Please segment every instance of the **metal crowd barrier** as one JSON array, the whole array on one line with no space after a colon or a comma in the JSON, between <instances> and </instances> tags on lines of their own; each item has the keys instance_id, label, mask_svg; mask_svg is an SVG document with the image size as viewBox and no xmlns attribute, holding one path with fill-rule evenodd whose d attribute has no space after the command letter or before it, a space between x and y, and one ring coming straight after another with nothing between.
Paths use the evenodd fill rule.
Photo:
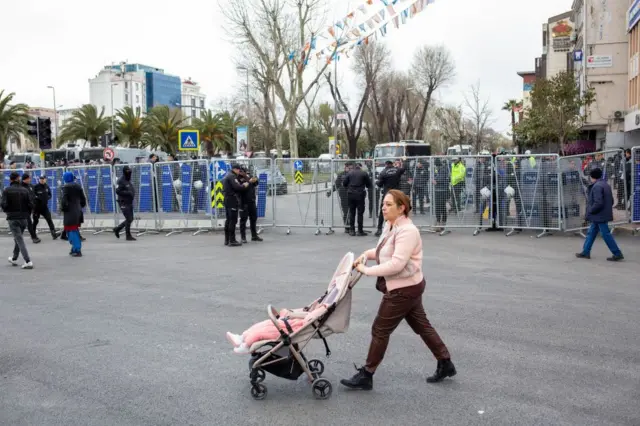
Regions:
<instances>
[{"instance_id":1,"label":"metal crowd barrier","mask_svg":"<svg viewBox=\"0 0 640 426\"><path fill-rule=\"evenodd\" d=\"M589 223L585 219L588 196L588 188L591 183L590 174L594 168L600 168L603 172L603 178L608 182L612 189L614 198L614 205L613 209L614 220L609 224L613 227L629 223L629 216L627 204L626 186L623 179L624 173L624 154L622 150L608 150L593 153L561 157L560 164L563 180L562 192L564 231L578 233L584 237L584 231L589 227Z\"/></svg>"},{"instance_id":2,"label":"metal crowd barrier","mask_svg":"<svg viewBox=\"0 0 640 426\"><path fill-rule=\"evenodd\" d=\"M635 147L631 150L632 152L631 159L629 167L631 168L631 180L630 189L631 194L626 194L629 198L631 207L631 223L640 223L640 147ZM640 228L636 228L635 232L640 231Z\"/></svg>"},{"instance_id":3,"label":"metal crowd barrier","mask_svg":"<svg viewBox=\"0 0 640 426\"><path fill-rule=\"evenodd\" d=\"M342 185L347 163L360 163L375 186L366 195L364 217L365 232L373 232L380 223L382 190L375 185L388 160L404 169L399 188L412 199L414 223L423 231L445 235L455 229L470 229L474 235L494 224L508 230L507 236L524 229L540 231L538 238L556 230L583 234L589 223L584 220L590 171L596 166L601 167L614 193L615 202L613 227L630 222L640 223L640 146L632 149L630 186L626 181L624 153L620 149L581 155L561 157L555 154L490 156L482 155L360 159L353 160L285 159L274 160L266 158L235 160L219 159L130 164L135 192L133 229L138 235L163 232L168 236L186 231L193 231L194 235L223 228L226 215L221 181L233 162L241 162L259 181L256 197L259 232L270 227L286 227L288 235L294 229L313 229L316 235L349 229L349 207L346 190ZM117 201L115 189L124 165L82 165L69 167L83 188L87 199L83 227L99 233L109 230L123 220ZM62 226L60 204L64 167L15 171L31 173L34 185L41 174L45 174L52 193L49 206L55 226ZM2 170L0 190L9 183L9 174L14 170ZM7 229L4 215L0 219L0 228ZM41 220L39 228L45 229L47 223Z\"/></svg>"}]
</instances>

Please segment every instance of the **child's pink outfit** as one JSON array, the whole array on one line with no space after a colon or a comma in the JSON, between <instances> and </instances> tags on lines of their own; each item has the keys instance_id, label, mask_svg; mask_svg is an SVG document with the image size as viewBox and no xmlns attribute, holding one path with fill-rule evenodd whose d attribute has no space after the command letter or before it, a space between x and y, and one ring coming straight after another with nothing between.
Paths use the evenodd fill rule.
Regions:
<instances>
[{"instance_id":1,"label":"child's pink outfit","mask_svg":"<svg viewBox=\"0 0 640 426\"><path fill-rule=\"evenodd\" d=\"M286 318L294 333L301 329L307 322L315 320L325 312L331 304L333 304L340 292L340 287L337 285L339 280L343 280L347 278L348 273L345 272L335 275L329 288L328 293L322 300L321 303L317 300L310 305L307 311L300 309L290 310L282 309L279 314L279 318ZM248 354L252 345L257 342L265 340L271 341L275 341L280 338L280 334L271 320L266 320L257 323L247 329L240 335L227 332L226 335L227 340L234 346L234 352L241 354ZM282 319L277 319L278 326L288 334L293 334L288 331L285 323Z\"/></svg>"}]
</instances>

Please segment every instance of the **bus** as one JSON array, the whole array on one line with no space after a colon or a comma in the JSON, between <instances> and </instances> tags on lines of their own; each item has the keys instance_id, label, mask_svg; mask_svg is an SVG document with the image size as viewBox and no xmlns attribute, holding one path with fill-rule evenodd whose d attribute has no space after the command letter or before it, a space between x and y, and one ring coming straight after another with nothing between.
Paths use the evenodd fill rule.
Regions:
<instances>
[{"instance_id":1,"label":"bus","mask_svg":"<svg viewBox=\"0 0 640 426\"><path fill-rule=\"evenodd\" d=\"M428 143L421 140L402 140L400 141L381 144L377 144L374 150L374 154L376 177L383 170L385 161L389 160L406 158L430 156L431 154L431 145Z\"/></svg>"},{"instance_id":2,"label":"bus","mask_svg":"<svg viewBox=\"0 0 640 426\"><path fill-rule=\"evenodd\" d=\"M447 150L447 155L450 156L457 156L457 155L461 156L474 155L475 151L472 145L463 145L457 144L459 145L454 145L449 147Z\"/></svg>"}]
</instances>

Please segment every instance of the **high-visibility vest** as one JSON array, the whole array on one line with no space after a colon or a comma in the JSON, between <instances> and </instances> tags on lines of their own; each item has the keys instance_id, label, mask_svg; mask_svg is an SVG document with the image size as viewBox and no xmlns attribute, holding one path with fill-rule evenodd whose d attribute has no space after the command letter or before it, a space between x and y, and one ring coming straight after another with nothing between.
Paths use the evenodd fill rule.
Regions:
<instances>
[{"instance_id":1,"label":"high-visibility vest","mask_svg":"<svg viewBox=\"0 0 640 426\"><path fill-rule=\"evenodd\" d=\"M465 180L466 172L466 168L462 162L458 162L460 163L454 164L452 165L451 174L451 185L454 186L464 181Z\"/></svg>"}]
</instances>

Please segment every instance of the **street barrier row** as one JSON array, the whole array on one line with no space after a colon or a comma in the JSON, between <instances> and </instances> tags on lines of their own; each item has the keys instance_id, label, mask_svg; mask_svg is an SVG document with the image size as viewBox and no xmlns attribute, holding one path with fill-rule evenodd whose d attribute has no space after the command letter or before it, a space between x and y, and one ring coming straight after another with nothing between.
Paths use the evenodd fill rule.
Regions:
<instances>
[{"instance_id":1,"label":"street barrier row","mask_svg":"<svg viewBox=\"0 0 640 426\"><path fill-rule=\"evenodd\" d=\"M388 161L404 168L399 187L412 199L414 223L423 231L444 235L455 229L469 229L475 235L494 224L508 231L507 235L520 230L536 230L539 237L553 231L582 233L589 226L585 219L590 170L598 166L613 189L615 202L613 226L640 222L640 147L635 147L629 160L619 149L588 154L561 157L555 154L490 156L480 155L361 159L357 160L281 159L272 160L265 158L233 160L246 166L259 180L256 199L259 232L266 228L282 227L289 233L298 228L309 228L317 234L349 229L349 207L346 190L342 183L349 166L359 162L375 184L367 193L364 216L364 228L372 231L381 226L381 189L375 185ZM224 228L225 215L222 179L229 170L231 163L224 159L130 164L135 192L133 229L140 235L146 233L162 233L166 235L189 231L197 234ZM48 205L56 226L61 226L62 173L70 170L84 189L87 200L82 227L98 233L109 231L122 220L115 190L124 165L83 165L64 168L17 170L30 173L34 184L42 174L46 176L52 195ZM9 184L9 174L14 170L2 170L0 189ZM6 221L1 218L0 228L6 228Z\"/></svg>"}]
</instances>

